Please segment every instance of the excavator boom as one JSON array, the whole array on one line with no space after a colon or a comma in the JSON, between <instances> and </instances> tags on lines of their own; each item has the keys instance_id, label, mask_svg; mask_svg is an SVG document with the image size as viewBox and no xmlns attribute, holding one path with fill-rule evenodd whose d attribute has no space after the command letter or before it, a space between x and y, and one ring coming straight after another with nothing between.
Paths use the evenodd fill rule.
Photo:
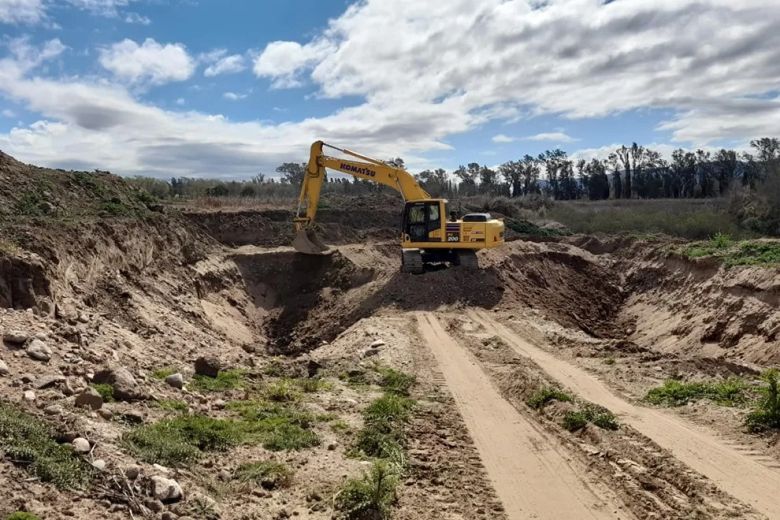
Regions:
<instances>
[{"instance_id":1,"label":"excavator boom","mask_svg":"<svg viewBox=\"0 0 780 520\"><path fill-rule=\"evenodd\" d=\"M326 254L329 250L319 239L311 228L316 216L322 185L325 179L326 168L348 174L360 179L376 182L390 187L400 192L405 201L431 198L429 194L422 188L412 175L404 170L349 150L329 145L321 141L317 141L311 145L310 155L300 193L296 215L294 222L296 235L292 245L299 252L307 254ZM360 160L360 161L330 157L323 153L323 147L329 147Z\"/></svg>"}]
</instances>

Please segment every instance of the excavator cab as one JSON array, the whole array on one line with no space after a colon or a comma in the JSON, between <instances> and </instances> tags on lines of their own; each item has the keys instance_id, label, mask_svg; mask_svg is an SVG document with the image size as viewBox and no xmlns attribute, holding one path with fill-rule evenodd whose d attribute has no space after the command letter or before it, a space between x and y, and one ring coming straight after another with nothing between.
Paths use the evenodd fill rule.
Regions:
<instances>
[{"instance_id":1,"label":"excavator cab","mask_svg":"<svg viewBox=\"0 0 780 520\"><path fill-rule=\"evenodd\" d=\"M402 231L406 240L412 242L441 242L441 235L442 219L445 214L444 209L444 201L440 200L428 200L426 201L414 201L406 203L403 216L402 227Z\"/></svg>"}]
</instances>

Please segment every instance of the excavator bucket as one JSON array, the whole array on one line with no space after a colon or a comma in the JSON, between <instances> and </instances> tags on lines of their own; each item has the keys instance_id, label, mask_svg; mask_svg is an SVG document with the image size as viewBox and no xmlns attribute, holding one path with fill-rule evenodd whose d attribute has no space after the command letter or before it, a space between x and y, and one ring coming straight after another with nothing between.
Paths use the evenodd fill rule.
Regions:
<instances>
[{"instance_id":1,"label":"excavator bucket","mask_svg":"<svg viewBox=\"0 0 780 520\"><path fill-rule=\"evenodd\" d=\"M301 229L297 232L292 244L292 245L297 252L310 255L323 255L328 254L332 251L323 243L312 229Z\"/></svg>"}]
</instances>

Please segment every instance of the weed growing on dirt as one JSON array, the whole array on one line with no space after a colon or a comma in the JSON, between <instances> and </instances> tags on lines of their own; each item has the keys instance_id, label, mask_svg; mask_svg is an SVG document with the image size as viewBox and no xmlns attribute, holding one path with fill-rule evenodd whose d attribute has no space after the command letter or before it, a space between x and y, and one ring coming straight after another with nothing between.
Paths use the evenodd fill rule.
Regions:
<instances>
[{"instance_id":1,"label":"weed growing on dirt","mask_svg":"<svg viewBox=\"0 0 780 520\"><path fill-rule=\"evenodd\" d=\"M616 359L614 357L610 356L605 358L604 357L603 363L606 365L613 365L616 363Z\"/></svg>"},{"instance_id":2,"label":"weed growing on dirt","mask_svg":"<svg viewBox=\"0 0 780 520\"><path fill-rule=\"evenodd\" d=\"M340 419L330 421L330 427L332 431L337 432L346 432L350 430L350 426L344 421Z\"/></svg>"},{"instance_id":3,"label":"weed growing on dirt","mask_svg":"<svg viewBox=\"0 0 780 520\"><path fill-rule=\"evenodd\" d=\"M280 380L268 385L264 390L264 394L267 399L274 402L294 402L300 400L301 396L299 388L296 384L288 380Z\"/></svg>"},{"instance_id":4,"label":"weed growing on dirt","mask_svg":"<svg viewBox=\"0 0 780 520\"><path fill-rule=\"evenodd\" d=\"M267 489L275 489L289 486L292 480L294 473L289 467L282 463L271 461L261 461L252 463L243 464L236 469L235 478L242 482L249 483L253 483Z\"/></svg>"},{"instance_id":5,"label":"weed growing on dirt","mask_svg":"<svg viewBox=\"0 0 780 520\"><path fill-rule=\"evenodd\" d=\"M332 388L332 384L319 378L313 377L315 378L299 378L294 380L294 383L305 393L316 393L321 391L328 390Z\"/></svg>"},{"instance_id":6,"label":"weed growing on dirt","mask_svg":"<svg viewBox=\"0 0 780 520\"><path fill-rule=\"evenodd\" d=\"M6 517L6 520L40 520L40 518L32 513L24 512L15 512Z\"/></svg>"},{"instance_id":7,"label":"weed growing on dirt","mask_svg":"<svg viewBox=\"0 0 780 520\"><path fill-rule=\"evenodd\" d=\"M562 402L572 402L573 400L572 396L555 387L549 386L538 388L527 400L527 404L532 408L537 410L541 409L550 402L554 400Z\"/></svg>"},{"instance_id":8,"label":"weed growing on dirt","mask_svg":"<svg viewBox=\"0 0 780 520\"><path fill-rule=\"evenodd\" d=\"M762 374L762 378L767 385L761 388L762 395L755 408L746 418L746 423L749 429L754 432L761 431L769 428L780 429L780 371L775 369L771 369Z\"/></svg>"},{"instance_id":9,"label":"weed growing on dirt","mask_svg":"<svg viewBox=\"0 0 780 520\"><path fill-rule=\"evenodd\" d=\"M200 415L185 415L171 419L165 419L156 423L139 427L125 434L123 440L126 446L138 456L148 462L174 466L196 461L206 451L223 451L242 442L245 434L238 421L215 419Z\"/></svg>"},{"instance_id":10,"label":"weed growing on dirt","mask_svg":"<svg viewBox=\"0 0 780 520\"><path fill-rule=\"evenodd\" d=\"M72 449L68 446L58 444L52 437L51 432L46 424L34 417L9 405L0 402L0 451L8 459L27 468L29 472L43 481L53 483L60 488L84 488L92 478L92 471L85 461L73 453Z\"/></svg>"},{"instance_id":11,"label":"weed growing on dirt","mask_svg":"<svg viewBox=\"0 0 780 520\"><path fill-rule=\"evenodd\" d=\"M721 261L727 267L754 265L775 265L780 264L780 242L774 241L750 241L734 242L726 235L717 234L710 241L693 243L683 248L681 252L685 257L692 258L713 257Z\"/></svg>"},{"instance_id":12,"label":"weed growing on dirt","mask_svg":"<svg viewBox=\"0 0 780 520\"><path fill-rule=\"evenodd\" d=\"M402 396L409 396L411 388L415 384L416 380L414 376L405 373L389 367L382 367L377 369L381 377L379 384L386 392Z\"/></svg>"},{"instance_id":13,"label":"weed growing on dirt","mask_svg":"<svg viewBox=\"0 0 780 520\"><path fill-rule=\"evenodd\" d=\"M399 480L399 474L397 468L382 461L375 461L371 468L370 472L366 473L360 478L349 479L335 497L335 507L342 512L347 519L354 520L381 519L389 518L390 509L396 498L396 490Z\"/></svg>"},{"instance_id":14,"label":"weed growing on dirt","mask_svg":"<svg viewBox=\"0 0 780 520\"><path fill-rule=\"evenodd\" d=\"M244 371L236 369L223 371L218 373L217 377L211 377L200 375L194 375L191 387L196 390L213 392L224 391L241 388L245 383L245 375Z\"/></svg>"},{"instance_id":15,"label":"weed growing on dirt","mask_svg":"<svg viewBox=\"0 0 780 520\"><path fill-rule=\"evenodd\" d=\"M102 397L103 401L107 403L114 402L115 400L114 393L114 389L111 384L103 383L91 383L92 388L96 390L98 394Z\"/></svg>"},{"instance_id":16,"label":"weed growing on dirt","mask_svg":"<svg viewBox=\"0 0 780 520\"><path fill-rule=\"evenodd\" d=\"M177 372L176 368L170 367L166 367L155 370L152 374L152 377L159 380L163 380Z\"/></svg>"},{"instance_id":17,"label":"weed growing on dirt","mask_svg":"<svg viewBox=\"0 0 780 520\"><path fill-rule=\"evenodd\" d=\"M411 399L391 393L388 393L375 400L369 405L364 414L365 420L370 423L403 423L407 421L413 407L414 403Z\"/></svg>"},{"instance_id":18,"label":"weed growing on dirt","mask_svg":"<svg viewBox=\"0 0 780 520\"><path fill-rule=\"evenodd\" d=\"M235 401L228 404L228 408L235 411L242 417L240 428L246 434L248 442L259 442L267 449L274 451L291 450L297 450L318 445L320 441L316 433L311 430L314 420L312 414L293 406L259 400L257 401Z\"/></svg>"},{"instance_id":19,"label":"weed growing on dirt","mask_svg":"<svg viewBox=\"0 0 780 520\"><path fill-rule=\"evenodd\" d=\"M181 412L187 412L189 407L187 403L183 401L179 400L171 399L162 399L156 402L156 404L160 409L168 411Z\"/></svg>"},{"instance_id":20,"label":"weed growing on dirt","mask_svg":"<svg viewBox=\"0 0 780 520\"><path fill-rule=\"evenodd\" d=\"M581 410L571 411L566 412L563 418L563 424L564 428L571 432L579 430L585 427L588 421L585 412Z\"/></svg>"},{"instance_id":21,"label":"weed growing on dirt","mask_svg":"<svg viewBox=\"0 0 780 520\"><path fill-rule=\"evenodd\" d=\"M587 421L588 421L600 428L610 430L616 430L620 427L614 414L606 408L597 405L587 404L582 411Z\"/></svg>"},{"instance_id":22,"label":"weed growing on dirt","mask_svg":"<svg viewBox=\"0 0 780 520\"><path fill-rule=\"evenodd\" d=\"M648 391L645 400L652 404L668 406L682 406L693 400L704 399L709 399L720 405L732 406L744 402L747 387L744 381L738 378L730 378L724 381L706 382L691 382L687 383L676 380L666 380L662 386L654 388Z\"/></svg>"}]
</instances>

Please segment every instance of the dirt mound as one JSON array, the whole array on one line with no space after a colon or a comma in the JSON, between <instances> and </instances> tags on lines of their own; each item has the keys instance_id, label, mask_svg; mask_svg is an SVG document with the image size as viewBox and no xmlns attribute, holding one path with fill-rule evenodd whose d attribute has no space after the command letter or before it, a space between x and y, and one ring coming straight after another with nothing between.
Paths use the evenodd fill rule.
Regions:
<instances>
[{"instance_id":1,"label":"dirt mound","mask_svg":"<svg viewBox=\"0 0 780 520\"><path fill-rule=\"evenodd\" d=\"M626 284L631 294L620 314L620 320L629 332L631 340L659 351L686 355L738 359L763 365L780 363L780 355L777 348L780 339L780 272L776 268L746 267L724 267L714 263L692 261L654 249L645 252L644 259L624 264L626 272Z\"/></svg>"},{"instance_id":2,"label":"dirt mound","mask_svg":"<svg viewBox=\"0 0 780 520\"><path fill-rule=\"evenodd\" d=\"M153 209L159 209L147 193L129 186L122 178L107 172L82 172L48 169L25 164L18 161L6 154L0 152L0 220L34 217L67 218L90 216L143 216Z\"/></svg>"},{"instance_id":3,"label":"dirt mound","mask_svg":"<svg viewBox=\"0 0 780 520\"><path fill-rule=\"evenodd\" d=\"M292 222L294 214L292 210L271 210L205 211L197 211L187 210L184 214L189 220L220 242L228 246L259 245L272 247L290 245L294 236ZM319 236L325 243L338 245L363 242L367 240L387 240L397 238L401 207L383 207L373 208L349 207L350 202L344 205L350 209L321 209L318 213L315 228Z\"/></svg>"}]
</instances>

